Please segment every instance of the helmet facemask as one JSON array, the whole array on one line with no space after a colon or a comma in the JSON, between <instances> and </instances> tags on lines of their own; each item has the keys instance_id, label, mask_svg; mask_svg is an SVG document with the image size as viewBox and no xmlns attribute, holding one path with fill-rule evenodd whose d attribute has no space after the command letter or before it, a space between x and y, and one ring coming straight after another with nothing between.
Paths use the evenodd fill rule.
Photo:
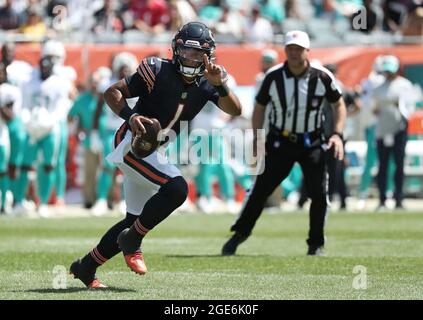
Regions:
<instances>
[{"instance_id":1,"label":"helmet facemask","mask_svg":"<svg viewBox=\"0 0 423 320\"><path fill-rule=\"evenodd\" d=\"M178 64L179 72L186 77L193 78L198 76L202 76L204 73L205 67L203 54L207 54L210 59L210 52L202 49L192 47L182 46L178 46L175 53L177 62Z\"/></svg>"}]
</instances>

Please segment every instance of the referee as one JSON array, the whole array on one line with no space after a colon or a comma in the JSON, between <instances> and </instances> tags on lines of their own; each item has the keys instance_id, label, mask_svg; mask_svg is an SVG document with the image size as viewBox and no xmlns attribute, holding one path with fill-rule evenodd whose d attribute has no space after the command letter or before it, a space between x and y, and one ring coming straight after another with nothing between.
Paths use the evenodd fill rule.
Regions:
<instances>
[{"instance_id":1,"label":"referee","mask_svg":"<svg viewBox=\"0 0 423 320\"><path fill-rule=\"evenodd\" d=\"M264 172L258 176L242 210L231 230L235 232L222 248L222 255L234 255L238 245L247 239L262 211L266 199L281 182L288 176L295 162L299 162L302 169L306 188L311 199L310 214L310 227L307 241L308 247L307 255L322 255L324 243L324 226L327 207L327 177L325 163L325 150L332 148L335 158L342 159L344 154L342 136L346 115L346 108L339 88L331 72L321 66L310 63L308 59L310 43L307 33L300 31L289 31L285 37L285 52L287 59L285 63L279 64L268 70L257 95L252 120L252 125L255 132L263 127L265 108L271 108L269 115L269 131L266 137L265 146L266 151ZM334 134L325 142L322 134L322 103L324 99L328 100L334 110ZM257 146L257 135L254 142Z\"/></svg>"}]
</instances>

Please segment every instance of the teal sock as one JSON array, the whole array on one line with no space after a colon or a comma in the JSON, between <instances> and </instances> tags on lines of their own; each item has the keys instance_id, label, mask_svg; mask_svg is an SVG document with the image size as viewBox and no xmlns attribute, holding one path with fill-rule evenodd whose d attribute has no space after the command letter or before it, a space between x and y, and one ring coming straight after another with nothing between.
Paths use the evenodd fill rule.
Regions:
<instances>
[{"instance_id":1,"label":"teal sock","mask_svg":"<svg viewBox=\"0 0 423 320\"><path fill-rule=\"evenodd\" d=\"M8 188L8 180L6 175L1 175L0 178L0 194L1 192L0 207L3 210L6 204L6 195Z\"/></svg>"},{"instance_id":2,"label":"teal sock","mask_svg":"<svg viewBox=\"0 0 423 320\"><path fill-rule=\"evenodd\" d=\"M66 190L66 157L68 145L67 141L68 137L67 128L67 123L62 123L60 142L60 148L58 157L58 161L55 170L55 185L56 195L58 199L64 199L64 197Z\"/></svg>"},{"instance_id":3,"label":"teal sock","mask_svg":"<svg viewBox=\"0 0 423 320\"><path fill-rule=\"evenodd\" d=\"M15 194L14 192L15 199L15 203L20 204L22 204L22 202L25 196L28 186L28 171L26 170L21 170L20 174L15 183Z\"/></svg>"},{"instance_id":4,"label":"teal sock","mask_svg":"<svg viewBox=\"0 0 423 320\"><path fill-rule=\"evenodd\" d=\"M15 195L17 191L18 179L19 179L18 176L15 180L11 180L9 177L8 182L8 187L10 191L11 191L15 198Z\"/></svg>"},{"instance_id":5,"label":"teal sock","mask_svg":"<svg viewBox=\"0 0 423 320\"><path fill-rule=\"evenodd\" d=\"M66 171L65 164L63 163L58 163L56 168L55 171L55 183L56 197L59 199L63 199L65 194L66 186Z\"/></svg>"},{"instance_id":6,"label":"teal sock","mask_svg":"<svg viewBox=\"0 0 423 320\"><path fill-rule=\"evenodd\" d=\"M234 199L235 191L235 179L231 167L225 164L220 164L219 166L218 164L217 172L219 184L221 189L221 193L225 199L230 200Z\"/></svg>"},{"instance_id":7,"label":"teal sock","mask_svg":"<svg viewBox=\"0 0 423 320\"><path fill-rule=\"evenodd\" d=\"M44 170L39 170L38 173L38 187L40 199L41 204L47 204L54 184L54 180L55 176L53 171L47 172Z\"/></svg>"}]
</instances>

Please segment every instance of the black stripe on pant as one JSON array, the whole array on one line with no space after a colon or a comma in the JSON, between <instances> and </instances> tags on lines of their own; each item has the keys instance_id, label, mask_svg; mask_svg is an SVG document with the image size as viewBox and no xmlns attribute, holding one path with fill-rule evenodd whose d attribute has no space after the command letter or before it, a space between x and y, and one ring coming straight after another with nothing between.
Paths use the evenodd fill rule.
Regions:
<instances>
[{"instance_id":1,"label":"black stripe on pant","mask_svg":"<svg viewBox=\"0 0 423 320\"><path fill-rule=\"evenodd\" d=\"M254 185L248 196L240 215L231 229L245 236L249 236L262 212L264 205L266 199L274 190L289 174L295 162L299 162L303 172L305 185L309 196L311 199L309 232L308 245L312 245L319 246L324 245L324 227L327 208L327 175L325 157L325 153L319 146L308 148L298 144L294 144L287 141L281 141L273 146L267 141L266 146L267 154L265 158L265 168L263 173L257 177Z\"/></svg>"}]
</instances>

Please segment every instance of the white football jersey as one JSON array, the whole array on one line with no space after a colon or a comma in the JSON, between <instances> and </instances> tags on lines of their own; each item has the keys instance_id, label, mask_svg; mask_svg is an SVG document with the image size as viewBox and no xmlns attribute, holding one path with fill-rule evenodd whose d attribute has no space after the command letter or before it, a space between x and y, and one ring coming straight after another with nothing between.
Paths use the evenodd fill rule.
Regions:
<instances>
[{"instance_id":1,"label":"white football jersey","mask_svg":"<svg viewBox=\"0 0 423 320\"><path fill-rule=\"evenodd\" d=\"M53 71L53 73L69 83L70 88L72 87L77 78L77 74L74 68L70 66L59 65L55 65ZM67 116L73 104L73 102L68 95L67 99L62 100L62 103L61 108L64 108L63 112L61 113L62 115L61 121L65 121L67 120Z\"/></svg>"},{"instance_id":2,"label":"white football jersey","mask_svg":"<svg viewBox=\"0 0 423 320\"><path fill-rule=\"evenodd\" d=\"M8 81L9 83L14 85L20 88L27 82L29 81L32 75L33 70L34 70L32 66L28 63L23 61L15 60L12 63L7 66L6 71L7 69Z\"/></svg>"},{"instance_id":3,"label":"white football jersey","mask_svg":"<svg viewBox=\"0 0 423 320\"><path fill-rule=\"evenodd\" d=\"M72 66L59 65L55 65L53 71L54 74L67 80L72 82L76 81L77 77L77 74L75 70Z\"/></svg>"},{"instance_id":4,"label":"white football jersey","mask_svg":"<svg viewBox=\"0 0 423 320\"><path fill-rule=\"evenodd\" d=\"M66 117L68 110L62 107L69 98L70 91L71 87L69 82L54 74L45 80L41 80L39 69L33 71L32 79L24 85L23 106L23 113L27 114L35 107L41 107L46 109L53 120L57 122ZM26 122L29 121L28 117L27 119L22 119ZM24 114L22 118L25 118Z\"/></svg>"}]
</instances>

